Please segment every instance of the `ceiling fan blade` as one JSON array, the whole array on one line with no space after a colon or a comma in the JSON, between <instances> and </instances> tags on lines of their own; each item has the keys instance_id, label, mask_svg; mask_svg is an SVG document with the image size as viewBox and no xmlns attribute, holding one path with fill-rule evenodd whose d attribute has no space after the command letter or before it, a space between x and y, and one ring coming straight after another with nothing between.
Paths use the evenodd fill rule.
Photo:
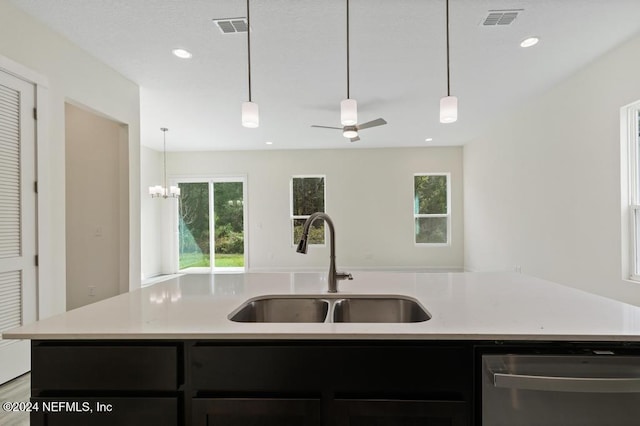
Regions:
<instances>
[{"instance_id":1,"label":"ceiling fan blade","mask_svg":"<svg viewBox=\"0 0 640 426\"><path fill-rule=\"evenodd\" d=\"M333 129L342 130L342 128L340 127L333 127L325 126L315 125L311 125L311 127L320 128Z\"/></svg>"},{"instance_id":2,"label":"ceiling fan blade","mask_svg":"<svg viewBox=\"0 0 640 426\"><path fill-rule=\"evenodd\" d=\"M362 130L367 128L374 127L387 124L387 123L384 119L380 118L373 120L356 126L357 130Z\"/></svg>"},{"instance_id":3,"label":"ceiling fan blade","mask_svg":"<svg viewBox=\"0 0 640 426\"><path fill-rule=\"evenodd\" d=\"M350 139L350 142L355 142L360 140L360 137L358 136L355 137Z\"/></svg>"}]
</instances>

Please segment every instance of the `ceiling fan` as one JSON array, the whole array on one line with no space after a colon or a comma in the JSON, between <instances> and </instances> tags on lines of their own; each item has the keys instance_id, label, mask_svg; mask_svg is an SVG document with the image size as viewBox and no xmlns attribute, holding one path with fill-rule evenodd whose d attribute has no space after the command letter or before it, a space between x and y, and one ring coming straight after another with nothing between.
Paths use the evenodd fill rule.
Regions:
<instances>
[{"instance_id":1,"label":"ceiling fan","mask_svg":"<svg viewBox=\"0 0 640 426\"><path fill-rule=\"evenodd\" d=\"M349 138L351 142L354 142L360 140L358 133L360 131L368 128L375 127L387 124L386 120L379 118L374 120L360 124L350 125L346 125L343 127L333 127L327 126L313 125L310 127L333 129L342 130L344 137Z\"/></svg>"},{"instance_id":2,"label":"ceiling fan","mask_svg":"<svg viewBox=\"0 0 640 426\"><path fill-rule=\"evenodd\" d=\"M350 46L349 37L350 33L349 22L349 0L346 0L346 48L347 58L346 63L347 67L347 98L341 102L341 120L342 128L336 127L313 125L310 127L324 128L342 130L344 137L349 138L352 143L361 139L357 133L361 130L368 128L384 125L388 123L384 119L380 118L361 124L357 124L357 101L350 98Z\"/></svg>"}]
</instances>

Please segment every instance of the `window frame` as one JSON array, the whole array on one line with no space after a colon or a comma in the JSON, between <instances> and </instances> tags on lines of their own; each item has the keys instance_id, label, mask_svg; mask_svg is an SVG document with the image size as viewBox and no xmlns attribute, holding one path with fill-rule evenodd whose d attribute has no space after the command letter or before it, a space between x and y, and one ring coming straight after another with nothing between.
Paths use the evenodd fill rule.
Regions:
<instances>
[{"instance_id":1,"label":"window frame","mask_svg":"<svg viewBox=\"0 0 640 426\"><path fill-rule=\"evenodd\" d=\"M639 247L640 241L637 237L639 231L636 218L640 213L640 146L640 102L637 102L630 105L626 108L626 114L623 116L626 121L623 128L626 133L625 137L627 146L628 164L628 223L629 254L627 276L631 281L640 282L640 276Z\"/></svg>"},{"instance_id":2,"label":"window frame","mask_svg":"<svg viewBox=\"0 0 640 426\"><path fill-rule=\"evenodd\" d=\"M302 174L300 175L291 175L289 182L289 187L290 191L289 198L290 203L289 210L290 235L291 239L290 242L292 247L296 247L299 242L293 241L294 229L295 229L294 220L307 220L311 215L294 215L293 213L294 209L293 184L294 179L315 178L322 178L324 182L323 189L324 210L325 214L327 210L327 180L326 175L320 174ZM326 247L327 239L327 226L324 226L324 242L321 244L313 243L309 242L308 247Z\"/></svg>"},{"instance_id":3,"label":"window frame","mask_svg":"<svg viewBox=\"0 0 640 426\"><path fill-rule=\"evenodd\" d=\"M447 247L451 246L452 231L451 228L451 172L431 172L429 173L414 173L412 177L412 202L411 204L413 216L412 222L413 228L413 242L415 247ZM419 176L446 176L447 206L447 214L421 214L415 212L415 201L416 195L415 178ZM447 241L444 243L420 243L416 241L416 220L419 218L429 218L429 217L433 218L444 217L447 219Z\"/></svg>"},{"instance_id":4,"label":"window frame","mask_svg":"<svg viewBox=\"0 0 640 426\"><path fill-rule=\"evenodd\" d=\"M179 252L179 200L174 204L172 221L174 233L173 244L170 256L172 267L175 273L184 274L223 273L243 273L249 271L250 267L249 249L248 202L248 178L246 174L234 174L230 175L215 175L193 176L175 176L170 179L169 184L178 186L181 183L206 183L208 187L209 230L210 258L210 267L191 267L184 269L180 269L179 264L180 253ZM243 188L243 232L244 266L240 267L215 267L215 232L211 231L215 229L214 195L214 183L242 182Z\"/></svg>"}]
</instances>

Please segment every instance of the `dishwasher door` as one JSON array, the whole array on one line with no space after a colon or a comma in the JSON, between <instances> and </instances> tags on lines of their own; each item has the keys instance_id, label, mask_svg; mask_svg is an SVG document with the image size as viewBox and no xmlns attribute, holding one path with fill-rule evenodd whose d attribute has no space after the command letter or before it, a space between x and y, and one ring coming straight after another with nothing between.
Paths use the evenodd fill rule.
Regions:
<instances>
[{"instance_id":1,"label":"dishwasher door","mask_svg":"<svg viewBox=\"0 0 640 426\"><path fill-rule=\"evenodd\" d=\"M640 426L640 356L586 355L482 355L482 426L610 426Z\"/></svg>"}]
</instances>

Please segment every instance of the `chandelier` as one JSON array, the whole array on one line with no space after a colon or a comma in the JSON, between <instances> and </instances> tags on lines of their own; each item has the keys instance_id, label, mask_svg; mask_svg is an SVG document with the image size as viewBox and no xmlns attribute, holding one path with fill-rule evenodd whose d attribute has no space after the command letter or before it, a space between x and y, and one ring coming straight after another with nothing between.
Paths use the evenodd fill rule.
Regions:
<instances>
[{"instance_id":1,"label":"chandelier","mask_svg":"<svg viewBox=\"0 0 640 426\"><path fill-rule=\"evenodd\" d=\"M174 198L178 198L180 195L180 188L176 186L167 186L166 159L166 133L169 129L164 127L160 129L163 133L163 154L164 176L164 185L157 185L149 187L149 194L153 198L160 198L158 197L167 198L171 197Z\"/></svg>"}]
</instances>

